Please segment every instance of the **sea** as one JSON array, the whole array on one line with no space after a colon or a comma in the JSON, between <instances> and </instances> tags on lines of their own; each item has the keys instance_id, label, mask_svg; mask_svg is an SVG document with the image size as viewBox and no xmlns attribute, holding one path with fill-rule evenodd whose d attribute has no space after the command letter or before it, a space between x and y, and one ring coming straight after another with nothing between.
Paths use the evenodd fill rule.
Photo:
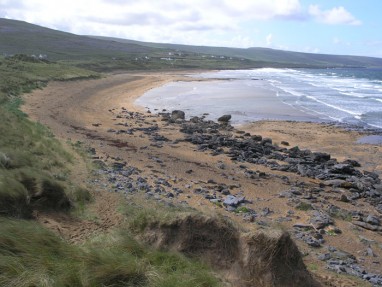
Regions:
<instances>
[{"instance_id":1,"label":"sea","mask_svg":"<svg viewBox=\"0 0 382 287\"><path fill-rule=\"evenodd\" d=\"M382 69L360 68L338 69L288 69L263 68L247 70L227 70L188 75L195 78L202 78L208 81L173 82L149 91L137 100L136 104L143 106L156 111L179 109L184 110L189 117L204 115L208 118L215 120L223 114L231 114L233 124L241 124L259 120L285 120L335 122L348 124L366 128L382 129Z\"/></svg>"}]
</instances>

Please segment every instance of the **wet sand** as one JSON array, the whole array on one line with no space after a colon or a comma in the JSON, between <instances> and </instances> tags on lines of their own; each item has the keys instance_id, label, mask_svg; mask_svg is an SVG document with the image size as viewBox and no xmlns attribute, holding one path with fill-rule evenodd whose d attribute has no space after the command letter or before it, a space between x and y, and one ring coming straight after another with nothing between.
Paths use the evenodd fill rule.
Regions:
<instances>
[{"instance_id":1,"label":"wet sand","mask_svg":"<svg viewBox=\"0 0 382 287\"><path fill-rule=\"evenodd\" d=\"M151 111L165 109L167 110L180 109L185 111L188 117L195 116L200 116L208 112L207 119L215 120L223 114L232 114L231 122L235 125L262 119L310 121L321 122L322 120L316 115L306 113L282 102L275 91L272 91L267 82L262 80L250 81L250 89L247 88L248 83L243 81L226 79L217 80L205 78L199 78L195 75L186 82L172 82L147 92L141 97L135 101L136 105L150 108Z\"/></svg>"}]
</instances>

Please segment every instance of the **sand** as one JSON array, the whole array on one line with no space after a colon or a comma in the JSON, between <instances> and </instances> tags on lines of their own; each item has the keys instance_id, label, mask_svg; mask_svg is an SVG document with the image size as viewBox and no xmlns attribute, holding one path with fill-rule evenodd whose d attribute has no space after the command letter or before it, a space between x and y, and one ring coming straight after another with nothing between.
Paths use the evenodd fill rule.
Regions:
<instances>
[{"instance_id":1,"label":"sand","mask_svg":"<svg viewBox=\"0 0 382 287\"><path fill-rule=\"evenodd\" d=\"M175 126L167 125L156 115L149 113L142 107L134 105L134 101L148 90L172 81L193 80L183 76L189 72L157 73L133 73L115 74L96 80L51 83L45 88L26 95L23 110L34 120L48 126L58 138L64 142L80 142L95 149L97 158L109 163L117 161L124 162L139 169L142 176L148 178L149 182L163 177L170 182L173 188L179 188L185 191L174 202L185 201L191 206L206 212L217 212L229 217L248 228L253 228L254 223L244 222L242 217L225 211L204 198L203 194L197 194L195 190L209 188L208 180L232 186L231 194L241 194L254 203L247 206L259 212L267 207L274 212L266 219L273 220L286 215L292 208L286 204L286 199L278 196L280 192L287 190L289 186L281 177L288 176L291 182L304 182L308 185L317 185L319 181L294 174L273 171L264 166L244 164L253 171L261 171L272 176L254 180L243 173L238 163L233 162L225 155L212 156L207 152L199 152L194 145L181 141L174 145L173 142L184 137ZM349 158L358 160L364 169L382 174L382 145L359 144L355 141L363 135L357 132L349 132L334 126L316 123L279 121L262 121L240 127L242 130L272 138L276 144L287 140L291 145L318 151L328 152L340 160ZM359 254L367 248L359 241L359 234L382 244L381 236L371 231L355 231L350 223L338 220L335 224L342 229L342 235L328 238L330 244L349 252ZM171 140L169 144L160 148L154 145L147 134L136 131L132 135L111 133L109 129L120 129L122 125L126 128L148 127L158 125L160 134ZM318 261L314 251L301 242L297 242L301 251L307 254L305 261L308 265L313 264L319 268L316 272L324 283L324 276L338 281L337 286L355 286L352 281L342 277L335 279L333 275L324 270L324 264ZM305 211L293 210L294 216L291 222L274 223L275 226L290 230L295 222L307 222L308 216ZM353 208L349 203L338 202L338 195L334 194L328 200L339 206ZM363 263L371 270L381 268L370 258ZM127 119L120 117L127 111L140 112L139 116ZM82 180L88 173L83 167L76 171L76 176ZM364 202L355 208L369 211L373 208ZM374 249L378 257L382 256L382 250ZM224 164L224 170L218 167ZM103 197L104 202L109 199ZM112 211L109 216L114 216Z\"/></svg>"}]
</instances>

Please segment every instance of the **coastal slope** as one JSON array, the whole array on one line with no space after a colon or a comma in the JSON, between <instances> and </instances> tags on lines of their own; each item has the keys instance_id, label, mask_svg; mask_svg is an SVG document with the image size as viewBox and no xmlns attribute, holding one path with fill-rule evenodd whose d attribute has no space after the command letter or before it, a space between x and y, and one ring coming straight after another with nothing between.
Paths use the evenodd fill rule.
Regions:
<instances>
[{"instance_id":1,"label":"coastal slope","mask_svg":"<svg viewBox=\"0 0 382 287\"><path fill-rule=\"evenodd\" d=\"M315 123L261 122L237 130L225 125L204 122L200 119L193 122L186 122L181 119L171 121L171 116L159 116L133 104L135 99L151 88L172 81L185 80L183 73L131 73L110 75L104 79L50 84L45 89L26 96L24 110L33 119L49 126L60 139L80 142L92 149L95 158L109 166L119 167L118 171L112 171L105 167L99 171L107 180L95 183L128 197L143 192L147 197L171 204L188 206L207 214L221 214L246 229L264 231L280 228L289 231L303 254L305 263L323 285L332 286L360 286L360 282L356 277L336 276L326 269L341 268L333 263L339 255L346 262L341 273L357 275L354 266L361 266L376 280L379 268L374 256L367 256L369 248L376 257L382 256L377 246L380 242L376 201L365 193L360 197L355 197L349 189L353 185L347 185L340 181L332 182L308 176L302 169L298 172L287 171L280 165L283 160L280 156L285 153L296 154L294 162L310 154L333 170L332 175L339 177L351 172L358 176L360 181L376 178L374 186L377 193L377 181L380 165L381 146L359 145L355 143L356 138L363 136L358 132L352 132L333 126ZM256 150L260 134L264 140L262 146L271 151L267 160L252 162L241 156L240 146L252 145ZM172 222L154 224L147 230L148 234L160 226L170 228ZM349 165L357 162L362 166L359 173ZM229 142L238 147L230 151ZM287 144L291 146L298 145L299 148L287 148ZM342 168L343 175L338 174L338 168ZM369 223L374 217L375 225ZM179 221L175 226L184 226ZM351 159L347 165L342 162ZM332 164L328 160L329 152ZM210 142L214 138L219 141ZM286 149L278 148L284 145Z\"/></svg>"}]
</instances>

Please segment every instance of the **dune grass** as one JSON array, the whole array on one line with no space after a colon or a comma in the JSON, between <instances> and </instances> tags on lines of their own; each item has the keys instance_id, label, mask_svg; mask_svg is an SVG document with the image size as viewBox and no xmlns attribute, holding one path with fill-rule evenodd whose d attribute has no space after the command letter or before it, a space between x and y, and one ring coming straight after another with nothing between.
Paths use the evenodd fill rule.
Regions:
<instances>
[{"instance_id":1,"label":"dune grass","mask_svg":"<svg viewBox=\"0 0 382 287\"><path fill-rule=\"evenodd\" d=\"M92 241L80 246L69 245L52 233L33 221L15 220L0 218L0 286L16 286L20 287L35 286L122 286L151 286L155 287L184 286L188 287L218 286L219 282L203 264L185 257L180 254L158 251L142 245L132 238L128 232L124 231L115 232L108 235L103 235Z\"/></svg>"},{"instance_id":2,"label":"dune grass","mask_svg":"<svg viewBox=\"0 0 382 287\"><path fill-rule=\"evenodd\" d=\"M21 94L30 92L35 89L44 87L49 80L67 80L99 77L97 73L92 72L67 65L47 62L23 55L17 55L10 58L0 58L0 200L0 215L19 217L29 217L33 209L68 209L71 200L68 196L70 183L66 181L69 171L68 167L71 163L72 157L48 129L40 124L32 122L18 109L22 103Z\"/></svg>"},{"instance_id":3,"label":"dune grass","mask_svg":"<svg viewBox=\"0 0 382 287\"><path fill-rule=\"evenodd\" d=\"M0 245L0 286L10 287L51 286L117 287L130 286L166 287L173 286L216 286L220 283L203 264L178 254L154 250L137 242L126 229L108 234L104 234L79 246L69 244L53 233L34 221L22 219L31 217L33 210L42 210L59 211L68 210L75 202L79 208L86 208L86 203L92 199L87 189L70 183L70 166L73 160L71 155L52 134L49 130L40 124L31 122L19 109L22 100L21 95L34 89L44 87L49 80L67 80L99 76L95 73L66 65L42 61L26 56L19 55L8 59L0 58Z\"/></svg>"}]
</instances>

